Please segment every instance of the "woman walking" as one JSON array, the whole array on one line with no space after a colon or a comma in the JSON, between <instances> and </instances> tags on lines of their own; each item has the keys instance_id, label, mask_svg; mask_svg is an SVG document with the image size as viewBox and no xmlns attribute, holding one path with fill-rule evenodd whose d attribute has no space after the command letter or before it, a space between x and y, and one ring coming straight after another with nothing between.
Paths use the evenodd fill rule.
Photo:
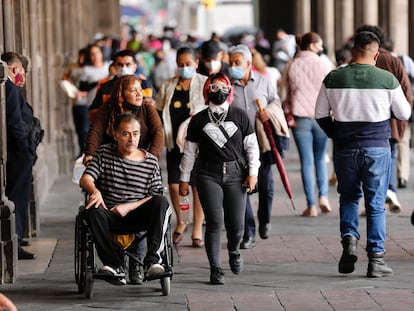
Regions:
<instances>
[{"instance_id":1,"label":"woman walking","mask_svg":"<svg viewBox=\"0 0 414 311\"><path fill-rule=\"evenodd\" d=\"M204 95L208 108L203 110L192 117L188 128L183 157L181 163L180 194L185 196L188 192L188 184L195 160L199 159L196 169L197 178L196 182L199 195L206 221L206 229L205 236L206 250L210 266L210 284L224 284L224 275L221 264L221 241L220 237L223 226L223 215L227 236L227 246L231 271L235 274L239 274L243 268L243 261L240 254L239 247L243 235L246 200L246 188L250 193L255 188L260 164L258 142L253 128L245 111L235 107L231 107L232 91L231 83L227 76L220 72L209 77L204 86Z\"/></svg>"}]
</instances>

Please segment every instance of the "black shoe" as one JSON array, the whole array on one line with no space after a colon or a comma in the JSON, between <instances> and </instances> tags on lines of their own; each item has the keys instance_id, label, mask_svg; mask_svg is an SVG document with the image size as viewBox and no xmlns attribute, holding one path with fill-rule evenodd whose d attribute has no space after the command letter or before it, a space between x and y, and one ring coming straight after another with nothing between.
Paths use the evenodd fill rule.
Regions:
<instances>
[{"instance_id":1,"label":"black shoe","mask_svg":"<svg viewBox=\"0 0 414 311\"><path fill-rule=\"evenodd\" d=\"M31 246L31 243L27 240L21 240L19 244L21 244L19 245L23 247L30 246Z\"/></svg>"},{"instance_id":2,"label":"black shoe","mask_svg":"<svg viewBox=\"0 0 414 311\"><path fill-rule=\"evenodd\" d=\"M25 250L21 248L19 248L18 251L18 259L21 260L32 260L36 258L36 255Z\"/></svg>"},{"instance_id":3,"label":"black shoe","mask_svg":"<svg viewBox=\"0 0 414 311\"><path fill-rule=\"evenodd\" d=\"M398 188L406 188L407 186L407 180L403 179L404 178L399 178L398 181Z\"/></svg>"},{"instance_id":4,"label":"black shoe","mask_svg":"<svg viewBox=\"0 0 414 311\"><path fill-rule=\"evenodd\" d=\"M256 246L255 238L254 237L250 237L248 238L244 238L240 245L240 249L250 249Z\"/></svg>"},{"instance_id":5,"label":"black shoe","mask_svg":"<svg viewBox=\"0 0 414 311\"><path fill-rule=\"evenodd\" d=\"M130 284L137 285L142 285L143 283L143 274L137 261L132 258L129 258L129 266L128 273Z\"/></svg>"},{"instance_id":6,"label":"black shoe","mask_svg":"<svg viewBox=\"0 0 414 311\"><path fill-rule=\"evenodd\" d=\"M239 252L234 252L236 253L229 253L229 263L231 270L233 273L234 274L239 274L243 269L243 260Z\"/></svg>"},{"instance_id":7,"label":"black shoe","mask_svg":"<svg viewBox=\"0 0 414 311\"><path fill-rule=\"evenodd\" d=\"M358 239L353 236L347 235L349 236L345 236L342 240L343 250L338 266L338 269L339 273L346 274L352 273L354 271L355 267L355 263L357 260L357 253Z\"/></svg>"},{"instance_id":8,"label":"black shoe","mask_svg":"<svg viewBox=\"0 0 414 311\"><path fill-rule=\"evenodd\" d=\"M370 278L376 278L389 276L393 274L393 270L387 265L384 259L384 252L379 252L377 253L368 253L369 260L367 272L367 277Z\"/></svg>"},{"instance_id":9,"label":"black shoe","mask_svg":"<svg viewBox=\"0 0 414 311\"><path fill-rule=\"evenodd\" d=\"M210 268L210 283L214 285L220 285L224 284L224 273L222 269L220 268Z\"/></svg>"},{"instance_id":10,"label":"black shoe","mask_svg":"<svg viewBox=\"0 0 414 311\"><path fill-rule=\"evenodd\" d=\"M260 224L259 227L259 234L261 238L261 239L265 239L269 238L271 230L271 224L269 223L265 223L267 224Z\"/></svg>"}]
</instances>

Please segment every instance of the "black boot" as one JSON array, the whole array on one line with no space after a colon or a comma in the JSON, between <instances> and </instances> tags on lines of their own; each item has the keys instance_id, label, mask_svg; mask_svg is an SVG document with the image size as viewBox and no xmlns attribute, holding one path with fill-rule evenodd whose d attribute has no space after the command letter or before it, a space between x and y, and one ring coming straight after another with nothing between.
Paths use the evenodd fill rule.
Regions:
<instances>
[{"instance_id":1,"label":"black boot","mask_svg":"<svg viewBox=\"0 0 414 311\"><path fill-rule=\"evenodd\" d=\"M343 252L339 262L338 267L339 273L346 274L352 273L355 269L355 265L354 265L357 260L357 251L358 241L356 237L349 235L348 235L343 238L341 242L343 246Z\"/></svg>"},{"instance_id":2,"label":"black boot","mask_svg":"<svg viewBox=\"0 0 414 311\"><path fill-rule=\"evenodd\" d=\"M393 270L389 267L387 265L384 259L384 252L379 252L375 253L368 253L369 260L367 272L367 277L371 278L375 278L388 276L393 274Z\"/></svg>"}]
</instances>

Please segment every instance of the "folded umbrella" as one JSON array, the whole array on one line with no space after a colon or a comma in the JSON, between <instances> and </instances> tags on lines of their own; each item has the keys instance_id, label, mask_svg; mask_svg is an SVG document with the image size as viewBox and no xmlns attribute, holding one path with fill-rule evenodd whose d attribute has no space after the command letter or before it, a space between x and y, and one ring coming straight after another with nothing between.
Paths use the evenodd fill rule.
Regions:
<instances>
[{"instance_id":1,"label":"folded umbrella","mask_svg":"<svg viewBox=\"0 0 414 311\"><path fill-rule=\"evenodd\" d=\"M293 196L290 184L282 158L280 153L277 147L274 136L273 127L270 121L266 121L261 123L263 123L263 127L269 142L271 149L272 155L273 155L283 184L286 192L291 202L293 210L295 210L295 205L293 200ZM262 107L259 99L256 99L256 103L260 112L263 112L263 107Z\"/></svg>"}]
</instances>

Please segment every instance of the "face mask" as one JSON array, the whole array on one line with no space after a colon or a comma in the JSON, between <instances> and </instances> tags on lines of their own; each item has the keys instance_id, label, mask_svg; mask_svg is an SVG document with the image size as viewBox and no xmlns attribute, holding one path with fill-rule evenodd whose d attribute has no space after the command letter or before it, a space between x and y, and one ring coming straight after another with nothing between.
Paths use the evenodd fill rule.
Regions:
<instances>
[{"instance_id":1,"label":"face mask","mask_svg":"<svg viewBox=\"0 0 414 311\"><path fill-rule=\"evenodd\" d=\"M120 67L122 68L118 68L117 73L117 77L121 77L127 75L133 75L135 73L133 69L134 68L126 67Z\"/></svg>"},{"instance_id":2,"label":"face mask","mask_svg":"<svg viewBox=\"0 0 414 311\"><path fill-rule=\"evenodd\" d=\"M195 70L195 68L190 66L186 66L184 67L180 67L178 68L178 72L181 78L186 79L190 79L194 76Z\"/></svg>"},{"instance_id":3,"label":"face mask","mask_svg":"<svg viewBox=\"0 0 414 311\"><path fill-rule=\"evenodd\" d=\"M238 80L243 78L245 74L243 68L240 66L234 66L229 68L229 73L231 77Z\"/></svg>"},{"instance_id":4,"label":"face mask","mask_svg":"<svg viewBox=\"0 0 414 311\"><path fill-rule=\"evenodd\" d=\"M209 98L210 102L211 102L216 105L220 105L224 103L226 100L229 94L222 91L223 90L219 90L216 92L210 92L209 94Z\"/></svg>"},{"instance_id":5,"label":"face mask","mask_svg":"<svg viewBox=\"0 0 414 311\"><path fill-rule=\"evenodd\" d=\"M21 73L17 73L15 76L15 84L19 84L23 82L23 75Z\"/></svg>"},{"instance_id":6,"label":"face mask","mask_svg":"<svg viewBox=\"0 0 414 311\"><path fill-rule=\"evenodd\" d=\"M142 106L137 106L129 103L125 101L124 101L122 105L125 110L129 110L133 112L137 112L141 107Z\"/></svg>"},{"instance_id":7,"label":"face mask","mask_svg":"<svg viewBox=\"0 0 414 311\"><path fill-rule=\"evenodd\" d=\"M211 62L205 62L205 65L207 69L213 73L217 73L220 69L221 65L221 62L216 60L212 60Z\"/></svg>"}]
</instances>

